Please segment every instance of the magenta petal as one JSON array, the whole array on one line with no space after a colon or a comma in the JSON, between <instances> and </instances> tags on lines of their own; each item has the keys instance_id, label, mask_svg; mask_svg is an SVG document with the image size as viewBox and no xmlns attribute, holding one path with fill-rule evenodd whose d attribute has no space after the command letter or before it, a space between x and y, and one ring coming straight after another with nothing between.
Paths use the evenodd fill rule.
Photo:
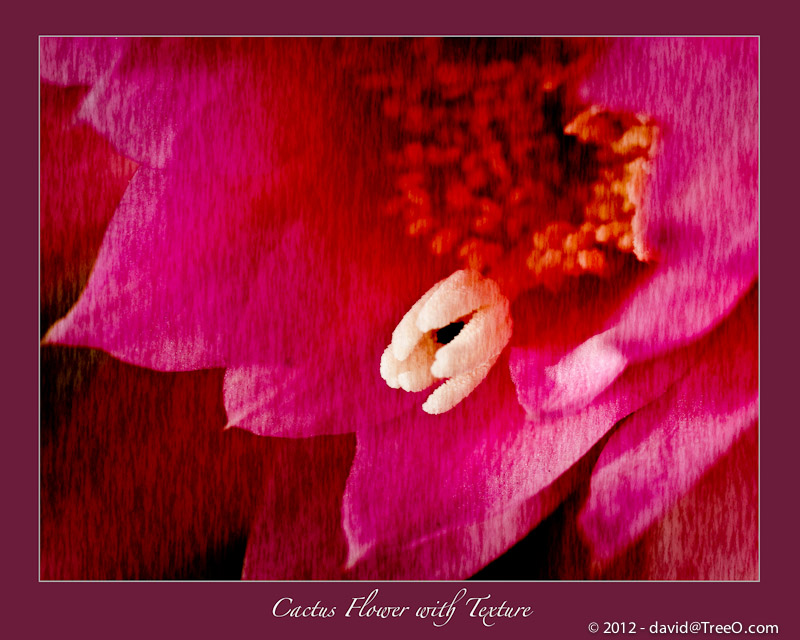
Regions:
<instances>
[{"instance_id":1,"label":"magenta petal","mask_svg":"<svg viewBox=\"0 0 800 640\"><path fill-rule=\"evenodd\" d=\"M62 86L72 86L79 85L92 86L112 71L129 43L127 39L120 38L99 38L43 37L40 41L40 76L46 82Z\"/></svg>"},{"instance_id":2,"label":"magenta petal","mask_svg":"<svg viewBox=\"0 0 800 640\"><path fill-rule=\"evenodd\" d=\"M520 401L532 415L575 411L588 404L612 383L627 366L683 346L700 337L723 320L753 283L757 269L757 263L752 268L741 262L749 262L751 257L735 256L715 267L693 261L675 265L659 266L647 282L626 299L610 328L592 337L556 361L533 350L518 349L512 353L511 370L517 384Z\"/></svg>"},{"instance_id":3,"label":"magenta petal","mask_svg":"<svg viewBox=\"0 0 800 640\"><path fill-rule=\"evenodd\" d=\"M610 438L597 463L591 482L591 494L581 516L581 524L598 557L607 560L640 535L694 485L707 469L728 450L741 434L758 419L758 398L756 293L752 293L740 306L736 313L706 340L708 347L701 360L682 380L661 397L626 420Z\"/></svg>"},{"instance_id":4,"label":"magenta petal","mask_svg":"<svg viewBox=\"0 0 800 640\"><path fill-rule=\"evenodd\" d=\"M492 527L501 527L498 539L509 547L550 512L541 506L528 512L524 505L560 480L616 422L661 394L690 367L699 354L695 345L658 360L631 366L610 387L580 412L530 420L516 401L515 388L500 362L480 387L461 405L441 416L429 416L418 410L389 423L358 432L356 455L345 493L343 521L349 544L349 565L356 568L363 562L369 575L383 560L441 535L459 545L482 530L488 542L473 549L464 559L464 566L480 566L494 542L488 540ZM418 579L441 575L431 563L407 567ZM449 578L463 578L469 573L453 573Z\"/></svg>"},{"instance_id":5,"label":"magenta petal","mask_svg":"<svg viewBox=\"0 0 800 640\"><path fill-rule=\"evenodd\" d=\"M758 428L756 424L743 433L730 450L716 462L694 487L660 518L635 545L633 555L646 558L649 575L654 578L668 580L758 580L759 571ZM611 562L606 578L626 579L627 575L613 575L614 565L625 566L628 553L622 553L617 562Z\"/></svg>"},{"instance_id":6,"label":"magenta petal","mask_svg":"<svg viewBox=\"0 0 800 640\"><path fill-rule=\"evenodd\" d=\"M132 40L124 58L111 74L95 85L85 99L78 116L107 138L123 154L142 164L162 168L171 160L178 135L184 133L190 125L196 127L203 109L220 96L222 78L211 71L200 53L202 48L189 46L192 41L174 40L137 40Z\"/></svg>"},{"instance_id":7,"label":"magenta petal","mask_svg":"<svg viewBox=\"0 0 800 640\"><path fill-rule=\"evenodd\" d=\"M360 363L354 360L348 363L351 374L347 375L334 365L330 368L316 367L311 362L302 367L254 365L228 369L224 380L224 400L229 426L236 426L263 436L302 437L353 432L360 425L366 425L396 416L420 404L419 397L389 389L379 375L375 363L381 351L373 351Z\"/></svg>"},{"instance_id":8,"label":"magenta petal","mask_svg":"<svg viewBox=\"0 0 800 640\"><path fill-rule=\"evenodd\" d=\"M322 269L320 252L311 232L299 220L285 227L247 225L252 196L221 180L211 180L199 189L199 176L141 168L132 180L107 231L89 283L76 307L46 335L47 342L101 348L125 361L159 370L186 370L274 360L307 362L321 341L317 327L329 300L317 292L331 290L330 269ZM316 271L319 289L306 287L307 273ZM334 358L333 349L325 357Z\"/></svg>"},{"instance_id":9,"label":"magenta petal","mask_svg":"<svg viewBox=\"0 0 800 640\"><path fill-rule=\"evenodd\" d=\"M54 326L46 337L47 342L101 348L127 362L160 370L186 370L221 366L260 360L268 362L278 354L288 360L300 357L318 332L310 330L325 301L299 285L305 281L305 269L292 268L299 262L315 267L317 256L311 236L298 221L286 227L247 225L252 195L215 178L199 188L200 176L141 168L132 180L107 231L87 288L68 316ZM305 342L293 339L295 332L309 336ZM319 279L324 291L325 273ZM300 313L301 307L310 311L308 315Z\"/></svg>"},{"instance_id":10,"label":"magenta petal","mask_svg":"<svg viewBox=\"0 0 800 640\"><path fill-rule=\"evenodd\" d=\"M370 248L385 245L387 233L363 196L349 199L346 218L335 220L342 205L336 201L328 210L332 219L306 214L304 200L297 200L294 221L285 214L270 215L273 201L257 188L216 174L142 168L136 173L109 227L88 285L77 305L46 335L46 342L101 348L127 362L160 370L187 370L212 367L257 367L253 372L234 372L226 388L229 408L237 420L247 418L245 426L263 434L276 406L306 416L300 421L322 420L313 433L351 431L363 422L380 422L413 405L418 399L388 388L380 378L378 365L396 320L426 285L441 278L443 274L414 267L424 247L403 252L381 253ZM275 404L251 383L262 365L266 371L296 370L294 388ZM256 404L263 399L264 419L259 418ZM341 250L362 243L361 251ZM319 232L327 227L335 227L331 233Z\"/></svg>"},{"instance_id":11,"label":"magenta petal","mask_svg":"<svg viewBox=\"0 0 800 640\"><path fill-rule=\"evenodd\" d=\"M123 154L142 164L156 168L164 168L169 164L196 163L225 169L231 173L246 173L249 164L275 152L269 148L274 136L273 119L282 117L275 109L276 86L285 88L292 75L290 68L285 77L275 77L272 61L276 54L269 39L236 40L212 39L187 39L131 39L125 54L111 72L95 83L82 105L78 117L95 128ZM306 45L301 42L288 50L302 53Z\"/></svg>"},{"instance_id":12,"label":"magenta petal","mask_svg":"<svg viewBox=\"0 0 800 640\"><path fill-rule=\"evenodd\" d=\"M629 363L624 355L601 332L580 345L552 364L546 364L547 359L532 350L517 349L513 351L510 365L513 378L517 384L518 398L532 416L558 412L565 413L577 411L588 405L615 381Z\"/></svg>"},{"instance_id":13,"label":"magenta petal","mask_svg":"<svg viewBox=\"0 0 800 640\"><path fill-rule=\"evenodd\" d=\"M261 365L226 370L223 391L224 401L229 427L240 427L262 436L286 436L305 437L324 434L326 430L317 410L298 411L299 406L314 403L316 389L310 380L302 380L302 372L287 367ZM332 433L346 431L346 424L338 423L339 430Z\"/></svg>"},{"instance_id":14,"label":"magenta petal","mask_svg":"<svg viewBox=\"0 0 800 640\"><path fill-rule=\"evenodd\" d=\"M731 312L744 294L753 284L757 275L757 249L754 244L752 253L743 254L737 253L725 259L720 257L718 261L693 260L677 265L659 269L650 281L627 300L616 324L608 333L608 337L630 360L640 360L684 344L710 331Z\"/></svg>"},{"instance_id":15,"label":"magenta petal","mask_svg":"<svg viewBox=\"0 0 800 640\"><path fill-rule=\"evenodd\" d=\"M639 219L642 240L655 256L656 266L652 274L628 296L603 332L554 363L532 355L517 353L511 363L522 403L532 412L575 411L604 390L628 363L646 360L699 338L723 320L755 281L758 269L758 110L757 41L744 39L664 39L625 39L618 41L583 89L584 98L607 109L645 113L656 118L663 132L654 161L653 177L644 194Z\"/></svg>"},{"instance_id":16,"label":"magenta petal","mask_svg":"<svg viewBox=\"0 0 800 640\"><path fill-rule=\"evenodd\" d=\"M524 413L514 400L513 387L501 367L496 367L486 380L473 393L468 400L447 413L437 416L426 415L418 408L394 421L358 432L356 453L344 496L343 523L348 542L348 567L353 568L361 559L371 565L370 557L383 545L394 554L455 526L470 525L503 513L507 498L503 493L500 450L511 446L524 421ZM414 565L410 558L405 570L418 578L430 578L434 563ZM462 561L469 565L474 561L468 553Z\"/></svg>"},{"instance_id":17,"label":"magenta petal","mask_svg":"<svg viewBox=\"0 0 800 640\"><path fill-rule=\"evenodd\" d=\"M72 126L74 110L87 90L83 87L61 88L42 83L40 87L41 141L40 166L40 207L41 303L43 329L67 313L77 300L89 277L93 263L102 243L104 233L136 167L133 163L115 154L110 144L86 126Z\"/></svg>"},{"instance_id":18,"label":"magenta petal","mask_svg":"<svg viewBox=\"0 0 800 640\"><path fill-rule=\"evenodd\" d=\"M354 123L341 120L352 115L350 99L327 59L323 44L309 39L286 40L265 38L239 39L134 39L113 71L92 87L77 115L108 139L121 153L148 167L159 168L192 166L247 179L265 177L256 171L265 161L282 168L302 157L310 180L316 176L311 154L329 159L354 140L333 139L345 128L352 129ZM341 153L336 158L337 163L343 160ZM325 64L327 73L318 71Z\"/></svg>"},{"instance_id":19,"label":"magenta petal","mask_svg":"<svg viewBox=\"0 0 800 640\"><path fill-rule=\"evenodd\" d=\"M485 520L470 525L440 530L429 536L418 539L404 546L389 544L377 545L365 552L346 574L348 578L367 580L385 579L400 580L446 580L463 579L472 575L502 554L552 512L575 484L574 474L571 473L530 499L511 506Z\"/></svg>"},{"instance_id":20,"label":"magenta petal","mask_svg":"<svg viewBox=\"0 0 800 640\"><path fill-rule=\"evenodd\" d=\"M584 97L607 108L643 112L656 118L664 134L655 155L652 180L645 192L637 218L641 220L643 241L655 252L658 267L654 275L622 308L609 336L627 357L638 361L687 342L713 328L731 310L756 279L758 264L758 52L756 39L663 38L659 39L623 39L616 43L608 57L584 87Z\"/></svg>"},{"instance_id":21,"label":"magenta petal","mask_svg":"<svg viewBox=\"0 0 800 640\"><path fill-rule=\"evenodd\" d=\"M179 214L191 198L192 188L175 189L185 200L181 203L170 198L171 176L141 168L131 182L108 229L87 287L77 304L64 319L54 325L45 338L45 342L101 348L127 362L160 370L188 370L224 365L215 332L203 326L202 307L222 304L230 313L231 307L223 302L222 282L211 273L207 279L198 269L206 251L213 250L208 239L186 237L186 231L195 228L186 219L173 224L169 215L170 210Z\"/></svg>"}]
</instances>

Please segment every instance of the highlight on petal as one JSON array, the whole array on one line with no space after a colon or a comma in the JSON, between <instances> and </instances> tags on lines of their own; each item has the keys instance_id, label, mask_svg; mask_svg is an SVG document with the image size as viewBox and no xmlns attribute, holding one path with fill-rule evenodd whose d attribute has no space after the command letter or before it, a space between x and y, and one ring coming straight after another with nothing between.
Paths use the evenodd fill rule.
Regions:
<instances>
[{"instance_id":1,"label":"highlight on petal","mask_svg":"<svg viewBox=\"0 0 800 640\"><path fill-rule=\"evenodd\" d=\"M580 345L553 365L545 368L545 385L549 392L540 402L538 409L543 412L562 411L571 411L587 405L604 390L623 372L628 362L624 355L607 340L604 334L598 334Z\"/></svg>"},{"instance_id":2,"label":"highlight on petal","mask_svg":"<svg viewBox=\"0 0 800 640\"><path fill-rule=\"evenodd\" d=\"M263 436L286 437L306 437L349 432L350 425L330 419L339 407L328 401L337 399L324 392L320 393L321 380L302 379L306 370L278 366L252 365L247 367L230 368L226 370L223 388L224 406L229 419L226 428L239 427ZM305 411L298 411L297 406L303 406Z\"/></svg>"}]
</instances>

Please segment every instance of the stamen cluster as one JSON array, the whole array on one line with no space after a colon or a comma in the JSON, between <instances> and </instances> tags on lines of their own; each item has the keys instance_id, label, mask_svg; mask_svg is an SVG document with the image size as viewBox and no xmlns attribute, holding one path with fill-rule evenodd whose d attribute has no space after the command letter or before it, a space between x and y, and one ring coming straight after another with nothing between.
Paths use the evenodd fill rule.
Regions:
<instances>
[{"instance_id":1,"label":"stamen cluster","mask_svg":"<svg viewBox=\"0 0 800 640\"><path fill-rule=\"evenodd\" d=\"M515 259L529 284L557 288L566 277L586 274L607 277L621 265L620 256L634 251L634 220L657 133L655 125L645 117L607 113L575 103L566 87L570 69L553 61L543 62L528 54L516 61L496 60L485 63L444 60L430 46L428 58L418 60L411 78L391 71L365 74L361 85L376 95L384 116L393 123L396 144L384 154L396 175L395 192L388 196L382 214L401 223L405 235L425 243L433 256L456 258L459 266L486 274L505 260Z\"/></svg>"}]
</instances>

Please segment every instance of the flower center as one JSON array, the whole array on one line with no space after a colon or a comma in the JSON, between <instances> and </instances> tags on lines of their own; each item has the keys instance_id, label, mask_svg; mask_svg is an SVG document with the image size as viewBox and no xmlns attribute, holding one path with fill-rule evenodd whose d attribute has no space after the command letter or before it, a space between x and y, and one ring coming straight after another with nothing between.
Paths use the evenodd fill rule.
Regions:
<instances>
[{"instance_id":1,"label":"flower center","mask_svg":"<svg viewBox=\"0 0 800 640\"><path fill-rule=\"evenodd\" d=\"M405 236L426 244L433 257L455 259L459 266L491 275L499 267L525 281L523 289L542 284L555 290L570 276L610 277L644 254L635 250L634 219L657 135L656 125L646 117L605 112L576 102L573 89L581 79L573 67L554 60L542 60L532 53L517 56L518 60L444 60L441 43L425 42L424 55L402 63L414 67L411 75L399 68L363 75L361 84L381 102L384 116L394 124L394 145L384 156L396 174L395 194L387 195L384 214L401 223Z\"/></svg>"}]
</instances>

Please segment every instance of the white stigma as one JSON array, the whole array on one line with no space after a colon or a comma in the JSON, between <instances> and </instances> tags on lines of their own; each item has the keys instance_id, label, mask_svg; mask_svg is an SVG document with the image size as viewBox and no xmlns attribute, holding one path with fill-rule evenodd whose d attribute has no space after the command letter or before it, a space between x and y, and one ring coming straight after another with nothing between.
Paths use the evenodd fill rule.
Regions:
<instances>
[{"instance_id":1,"label":"white stigma","mask_svg":"<svg viewBox=\"0 0 800 640\"><path fill-rule=\"evenodd\" d=\"M428 414L441 414L453 408L471 393L484 379L511 338L512 326L509 301L501 292L496 282L470 270L461 270L438 283L422 296L403 317L392 335L392 341L381 358L380 374L390 387L412 392L424 390L440 379L448 379L427 398L422 407ZM458 322L465 323L460 331L445 344L436 340L439 330Z\"/></svg>"}]
</instances>

